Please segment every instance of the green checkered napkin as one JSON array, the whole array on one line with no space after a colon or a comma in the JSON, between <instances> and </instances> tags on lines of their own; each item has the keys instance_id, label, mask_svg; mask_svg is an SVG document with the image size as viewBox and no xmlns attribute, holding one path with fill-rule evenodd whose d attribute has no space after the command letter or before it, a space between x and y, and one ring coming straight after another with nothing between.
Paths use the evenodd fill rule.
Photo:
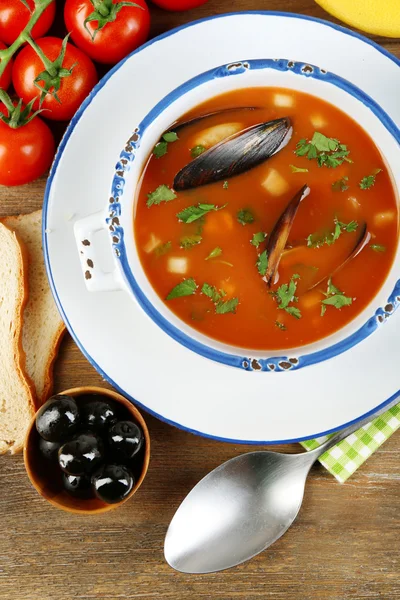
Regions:
<instances>
[{"instance_id":1,"label":"green checkered napkin","mask_svg":"<svg viewBox=\"0 0 400 600\"><path fill-rule=\"evenodd\" d=\"M340 442L335 446L323 454L319 459L321 463L339 482L343 483L364 463L366 459L390 437L400 426L400 404L398 404L363 427ZM326 436L312 440L308 440L300 444L307 450L311 450L317 447L327 440L329 436Z\"/></svg>"}]
</instances>

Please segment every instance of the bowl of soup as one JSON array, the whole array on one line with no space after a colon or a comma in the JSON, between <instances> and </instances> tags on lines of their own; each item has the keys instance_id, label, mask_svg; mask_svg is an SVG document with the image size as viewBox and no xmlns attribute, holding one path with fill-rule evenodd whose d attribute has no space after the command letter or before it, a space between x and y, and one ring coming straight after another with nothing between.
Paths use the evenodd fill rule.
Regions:
<instances>
[{"instance_id":1,"label":"bowl of soup","mask_svg":"<svg viewBox=\"0 0 400 600\"><path fill-rule=\"evenodd\" d=\"M190 350L224 364L248 370L265 371L289 370L326 360L356 345L377 329L396 309L400 294L400 258L398 249L400 160L399 129L372 99L347 81L318 67L288 60L265 59L234 63L203 73L173 91L148 113L130 136L119 158L104 211L76 222L75 234L87 287L93 291L123 288L159 327ZM106 228L116 268L104 274L97 256L95 232Z\"/></svg>"}]
</instances>

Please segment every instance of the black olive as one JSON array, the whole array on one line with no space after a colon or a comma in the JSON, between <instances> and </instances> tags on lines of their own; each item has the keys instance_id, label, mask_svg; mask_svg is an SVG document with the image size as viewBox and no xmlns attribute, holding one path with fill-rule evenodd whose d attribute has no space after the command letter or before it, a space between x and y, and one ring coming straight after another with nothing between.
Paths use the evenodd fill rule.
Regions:
<instances>
[{"instance_id":1,"label":"black olive","mask_svg":"<svg viewBox=\"0 0 400 600\"><path fill-rule=\"evenodd\" d=\"M39 410L36 417L36 427L38 432L41 437L48 441L55 442L62 442L76 432L79 424L79 413L77 405L75 401L72 397L62 395L58 395L50 398Z\"/></svg>"},{"instance_id":2,"label":"black olive","mask_svg":"<svg viewBox=\"0 0 400 600\"><path fill-rule=\"evenodd\" d=\"M94 497L94 494L90 479L90 478L83 475L82 476L74 475L70 475L66 473L62 473L62 479L64 488L70 495L75 496L81 498L90 498Z\"/></svg>"},{"instance_id":3,"label":"black olive","mask_svg":"<svg viewBox=\"0 0 400 600\"><path fill-rule=\"evenodd\" d=\"M97 497L104 502L110 504L120 502L129 495L135 484L134 478L131 472L125 466L112 464L107 464L102 466L93 474L91 479L94 491Z\"/></svg>"},{"instance_id":4,"label":"black olive","mask_svg":"<svg viewBox=\"0 0 400 600\"><path fill-rule=\"evenodd\" d=\"M104 460L104 448L102 440L92 432L84 432L77 435L63 445L59 448L58 461L61 469L68 474L77 475L87 474L93 471Z\"/></svg>"},{"instance_id":5,"label":"black olive","mask_svg":"<svg viewBox=\"0 0 400 600\"><path fill-rule=\"evenodd\" d=\"M94 394L80 397L80 399L86 398L80 404L80 414L82 427L92 430L102 435L113 422L117 421L117 407L114 403L109 401L105 397L98 394Z\"/></svg>"},{"instance_id":6,"label":"black olive","mask_svg":"<svg viewBox=\"0 0 400 600\"><path fill-rule=\"evenodd\" d=\"M39 449L42 455L48 460L52 462L58 462L58 453L60 446L60 442L51 442L39 437Z\"/></svg>"},{"instance_id":7,"label":"black olive","mask_svg":"<svg viewBox=\"0 0 400 600\"><path fill-rule=\"evenodd\" d=\"M112 453L115 458L123 462L131 460L139 451L142 447L144 442L144 437L142 431L137 424L131 421L118 421L110 427L108 438L109 446Z\"/></svg>"}]
</instances>

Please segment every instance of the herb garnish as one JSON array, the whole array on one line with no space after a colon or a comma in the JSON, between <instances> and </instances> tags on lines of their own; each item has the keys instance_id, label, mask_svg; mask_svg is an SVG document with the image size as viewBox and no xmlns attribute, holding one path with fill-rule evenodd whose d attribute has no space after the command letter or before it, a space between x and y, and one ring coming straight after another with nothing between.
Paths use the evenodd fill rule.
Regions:
<instances>
[{"instance_id":1,"label":"herb garnish","mask_svg":"<svg viewBox=\"0 0 400 600\"><path fill-rule=\"evenodd\" d=\"M177 196L174 191L170 189L167 185L163 184L157 187L154 192L147 194L147 207L151 207L153 205L158 205L162 202L167 202L172 200L176 198Z\"/></svg>"},{"instance_id":2,"label":"herb garnish","mask_svg":"<svg viewBox=\"0 0 400 600\"><path fill-rule=\"evenodd\" d=\"M171 241L169 241L163 244L159 244L154 250L154 254L158 257L159 257L165 254L171 250L172 245Z\"/></svg>"},{"instance_id":3,"label":"herb garnish","mask_svg":"<svg viewBox=\"0 0 400 600\"><path fill-rule=\"evenodd\" d=\"M190 151L192 157L195 158L201 155L206 149L205 147L201 145L196 145L198 146L193 147Z\"/></svg>"},{"instance_id":4,"label":"herb garnish","mask_svg":"<svg viewBox=\"0 0 400 600\"><path fill-rule=\"evenodd\" d=\"M181 237L180 242L180 247L186 249L193 247L195 245L199 244L202 240L202 236L197 234L193 234L195 235L185 236Z\"/></svg>"},{"instance_id":5,"label":"herb garnish","mask_svg":"<svg viewBox=\"0 0 400 600\"><path fill-rule=\"evenodd\" d=\"M202 291L206 296L210 298L215 305L215 310L216 314L226 314L231 312L235 313L239 301L237 297L223 301L222 298L227 295L223 289L218 291L216 287L206 283L202 287Z\"/></svg>"},{"instance_id":6,"label":"herb garnish","mask_svg":"<svg viewBox=\"0 0 400 600\"><path fill-rule=\"evenodd\" d=\"M297 307L293 306L289 306L290 303L298 302L298 297L294 296L297 288L297 284L295 280L300 278L299 274L294 274L291 278L289 284L282 284L273 294L276 298L278 302L278 309L284 310L291 315L298 319L302 317L301 312Z\"/></svg>"},{"instance_id":7,"label":"herb garnish","mask_svg":"<svg viewBox=\"0 0 400 600\"><path fill-rule=\"evenodd\" d=\"M348 158L350 151L348 150L346 145L342 144L336 138L329 138L319 132L314 132L312 139L308 141L304 138L297 143L295 153L298 157L305 156L310 160L316 159L319 167L325 166L329 168L335 168L340 165L345 161L352 162L352 160Z\"/></svg>"},{"instance_id":8,"label":"herb garnish","mask_svg":"<svg viewBox=\"0 0 400 600\"><path fill-rule=\"evenodd\" d=\"M176 133L172 131L163 134L162 139L156 145L153 149L153 153L157 158L161 158L163 156L167 153L168 143L174 142L178 140L178 137Z\"/></svg>"},{"instance_id":9,"label":"herb garnish","mask_svg":"<svg viewBox=\"0 0 400 600\"><path fill-rule=\"evenodd\" d=\"M254 233L252 239L250 243L257 248L258 248L261 243L266 239L267 236L268 235L263 232Z\"/></svg>"},{"instance_id":10,"label":"herb garnish","mask_svg":"<svg viewBox=\"0 0 400 600\"><path fill-rule=\"evenodd\" d=\"M189 278L184 280L173 288L167 296L165 300L171 300L180 297L192 295L194 294L197 288L197 285L193 278Z\"/></svg>"},{"instance_id":11,"label":"herb garnish","mask_svg":"<svg viewBox=\"0 0 400 600\"><path fill-rule=\"evenodd\" d=\"M323 292L326 297L322 302L321 312L321 316L324 316L327 306L333 306L337 309L340 309L345 306L351 305L353 300L349 297L346 297L343 292L333 285L331 277L329 278L327 286L327 292Z\"/></svg>"},{"instance_id":12,"label":"herb garnish","mask_svg":"<svg viewBox=\"0 0 400 600\"><path fill-rule=\"evenodd\" d=\"M228 181L226 181L228 180L224 181L223 185L223 189L228 189Z\"/></svg>"},{"instance_id":13,"label":"herb garnish","mask_svg":"<svg viewBox=\"0 0 400 600\"><path fill-rule=\"evenodd\" d=\"M370 189L375 183L376 175L383 170L379 168L373 171L370 175L363 177L360 183L359 182L359 187L364 190L366 189Z\"/></svg>"},{"instance_id":14,"label":"herb garnish","mask_svg":"<svg viewBox=\"0 0 400 600\"><path fill-rule=\"evenodd\" d=\"M237 214L237 221L243 225L250 224L254 222L254 216L250 210L248 209L240 209Z\"/></svg>"},{"instance_id":15,"label":"herb garnish","mask_svg":"<svg viewBox=\"0 0 400 600\"><path fill-rule=\"evenodd\" d=\"M350 188L347 184L348 180L348 176L345 176L340 179L332 183L332 189L335 191L341 191L343 192Z\"/></svg>"},{"instance_id":16,"label":"herb garnish","mask_svg":"<svg viewBox=\"0 0 400 600\"><path fill-rule=\"evenodd\" d=\"M339 221L335 218L334 222L335 226L334 231L329 233L322 234L314 233L310 234L307 238L307 246L311 248L318 248L324 245L324 244L331 245L338 239L343 232L347 232L349 233L354 232L358 228L358 224L356 221L352 221L346 224L346 223Z\"/></svg>"},{"instance_id":17,"label":"herb garnish","mask_svg":"<svg viewBox=\"0 0 400 600\"><path fill-rule=\"evenodd\" d=\"M285 325L277 320L276 319L275 324L280 330L285 331L287 330L285 329L287 329Z\"/></svg>"},{"instance_id":18,"label":"herb garnish","mask_svg":"<svg viewBox=\"0 0 400 600\"><path fill-rule=\"evenodd\" d=\"M264 250L258 257L256 264L258 271L260 275L265 276L268 266L268 255L267 250Z\"/></svg>"},{"instance_id":19,"label":"herb garnish","mask_svg":"<svg viewBox=\"0 0 400 600\"><path fill-rule=\"evenodd\" d=\"M217 247L213 249L210 253L205 259L206 260L208 260L219 256L222 254L222 250L221 248L217 246Z\"/></svg>"},{"instance_id":20,"label":"herb garnish","mask_svg":"<svg viewBox=\"0 0 400 600\"><path fill-rule=\"evenodd\" d=\"M301 168L297 167L294 165L290 164L289 167L291 168L291 172L294 173L305 173L309 171L307 168Z\"/></svg>"},{"instance_id":21,"label":"herb garnish","mask_svg":"<svg viewBox=\"0 0 400 600\"><path fill-rule=\"evenodd\" d=\"M228 205L226 204L222 206L217 206L213 204L207 204L199 203L197 206L193 205L186 208L177 214L179 220L185 223L191 223L199 219L211 211L217 211L224 208Z\"/></svg>"},{"instance_id":22,"label":"herb garnish","mask_svg":"<svg viewBox=\"0 0 400 600\"><path fill-rule=\"evenodd\" d=\"M376 252L377 252L381 253L386 251L386 247L384 245L376 244L372 244L371 243L370 248Z\"/></svg>"}]
</instances>

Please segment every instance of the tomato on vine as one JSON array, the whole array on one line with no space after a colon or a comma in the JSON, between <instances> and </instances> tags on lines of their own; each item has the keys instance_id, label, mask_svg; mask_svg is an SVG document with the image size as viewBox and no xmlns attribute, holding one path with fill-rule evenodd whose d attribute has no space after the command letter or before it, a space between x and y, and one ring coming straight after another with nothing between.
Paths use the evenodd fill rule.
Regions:
<instances>
[{"instance_id":1,"label":"tomato on vine","mask_svg":"<svg viewBox=\"0 0 400 600\"><path fill-rule=\"evenodd\" d=\"M12 80L14 88L19 97L26 103L34 99L33 109L41 108L45 110L43 117L54 120L69 120L92 89L98 80L95 67L90 58L80 50L71 44L67 43L67 38L46 37L35 41L35 49L30 45L23 48L15 60L12 72Z\"/></svg>"},{"instance_id":2,"label":"tomato on vine","mask_svg":"<svg viewBox=\"0 0 400 600\"><path fill-rule=\"evenodd\" d=\"M150 14L145 0L124 1L114 0L66 0L64 11L64 17L67 29L71 33L71 37L76 45L95 61L107 64L115 64L146 41L150 27Z\"/></svg>"},{"instance_id":3,"label":"tomato on vine","mask_svg":"<svg viewBox=\"0 0 400 600\"><path fill-rule=\"evenodd\" d=\"M0 89L7 90L11 82L12 65L12 61L10 60L5 69L3 73L0 77ZM3 50L7 48L5 44L3 44L0 40L0 50ZM1 65L1 61L0 59L0 63Z\"/></svg>"},{"instance_id":4,"label":"tomato on vine","mask_svg":"<svg viewBox=\"0 0 400 600\"><path fill-rule=\"evenodd\" d=\"M20 0L1 0L0 5L0 39L8 45L12 44L27 25L35 6L35 0L24 0L24 3ZM31 36L35 39L44 36L51 26L54 20L56 9L56 2L53 0L44 11L32 29ZM29 11L26 5L27 4L30 10Z\"/></svg>"},{"instance_id":5,"label":"tomato on vine","mask_svg":"<svg viewBox=\"0 0 400 600\"><path fill-rule=\"evenodd\" d=\"M29 183L44 174L50 167L55 151L55 146L53 136L48 126L37 116L31 115L31 106L23 107L21 100L15 107L11 103L8 108L0 104L0 185L13 186Z\"/></svg>"}]
</instances>

